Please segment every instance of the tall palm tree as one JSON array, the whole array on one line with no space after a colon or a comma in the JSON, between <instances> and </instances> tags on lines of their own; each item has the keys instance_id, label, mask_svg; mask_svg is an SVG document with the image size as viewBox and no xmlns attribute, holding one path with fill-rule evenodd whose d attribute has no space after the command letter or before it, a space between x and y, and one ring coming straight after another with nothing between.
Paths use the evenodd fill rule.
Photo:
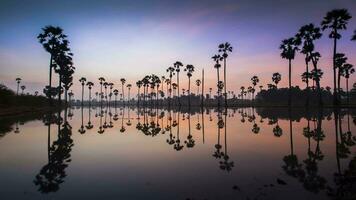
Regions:
<instances>
[{"instance_id":1,"label":"tall palm tree","mask_svg":"<svg viewBox=\"0 0 356 200\"><path fill-rule=\"evenodd\" d=\"M201 80L199 79L196 80L197 92L197 96L201 96L199 94L199 89L201 84Z\"/></svg>"},{"instance_id":2,"label":"tall palm tree","mask_svg":"<svg viewBox=\"0 0 356 200\"><path fill-rule=\"evenodd\" d=\"M169 104L170 106L170 102L172 97L172 78L174 74L175 76L175 68L170 66L170 68L169 66L166 70L169 74L169 86L170 84L169 89Z\"/></svg>"},{"instance_id":3,"label":"tall palm tree","mask_svg":"<svg viewBox=\"0 0 356 200\"><path fill-rule=\"evenodd\" d=\"M339 103L337 92L337 88L336 83L337 79L336 78L336 64L337 44L337 40L341 38L341 34L338 32L346 29L347 22L351 19L351 15L348 13L347 9L335 9L328 12L321 23L322 30L330 29L330 31L329 38L333 39L333 68L334 88L334 105L338 105Z\"/></svg>"},{"instance_id":4,"label":"tall palm tree","mask_svg":"<svg viewBox=\"0 0 356 200\"><path fill-rule=\"evenodd\" d=\"M24 91L26 88L26 86L24 85L21 86L22 94L23 95L24 95Z\"/></svg>"},{"instance_id":5,"label":"tall palm tree","mask_svg":"<svg viewBox=\"0 0 356 200\"><path fill-rule=\"evenodd\" d=\"M102 88L104 81L105 83L105 78L101 77L100 76L98 80L101 82L99 82L100 86L100 103L102 108L102 104L103 96L102 94L103 94Z\"/></svg>"},{"instance_id":6,"label":"tall palm tree","mask_svg":"<svg viewBox=\"0 0 356 200\"><path fill-rule=\"evenodd\" d=\"M217 89L218 101L218 107L220 107L220 89L219 85L220 81L219 68L220 70L221 66L219 62L223 60L223 56L222 58L218 53L216 56L215 54L212 58L215 62L214 68L217 69L217 83L218 91Z\"/></svg>"},{"instance_id":7,"label":"tall palm tree","mask_svg":"<svg viewBox=\"0 0 356 200\"><path fill-rule=\"evenodd\" d=\"M68 43L67 37L63 32L62 28L58 27L51 26L47 26L43 28L42 29L42 33L40 33L37 37L37 38L47 52L50 53L49 77L49 89L52 90L52 77L53 59L60 50L61 48L66 47L69 42ZM50 103L52 104L52 99L51 90L48 95Z\"/></svg>"},{"instance_id":8,"label":"tall palm tree","mask_svg":"<svg viewBox=\"0 0 356 200\"><path fill-rule=\"evenodd\" d=\"M115 83L108 83L109 89L109 106L111 103L111 98L113 94L112 93L113 88L114 84Z\"/></svg>"},{"instance_id":9,"label":"tall palm tree","mask_svg":"<svg viewBox=\"0 0 356 200\"><path fill-rule=\"evenodd\" d=\"M280 44L280 49L282 50L281 54L280 54L282 58L287 59L289 63L289 87L288 104L290 107L291 103L291 65L291 61L294 59L296 51L298 51L298 45L295 38L291 38L283 40L281 46Z\"/></svg>"},{"instance_id":10,"label":"tall palm tree","mask_svg":"<svg viewBox=\"0 0 356 200\"><path fill-rule=\"evenodd\" d=\"M123 101L124 106L125 104L125 97L124 88L126 81L126 79L125 78L121 78L120 80L122 85L122 89Z\"/></svg>"},{"instance_id":11,"label":"tall palm tree","mask_svg":"<svg viewBox=\"0 0 356 200\"><path fill-rule=\"evenodd\" d=\"M258 75L257 77L256 75L251 78L251 79L253 87L253 90L254 88L252 95L254 100L254 95L255 87L259 81Z\"/></svg>"},{"instance_id":12,"label":"tall palm tree","mask_svg":"<svg viewBox=\"0 0 356 200\"><path fill-rule=\"evenodd\" d=\"M322 34L320 32L320 28L314 26L314 24L309 24L301 27L296 35L296 41L297 45L301 45L302 43L301 53L305 55L305 58L306 70L302 75L302 81L306 83L307 95L306 107L307 106L309 106L309 79L311 79L311 74L309 71L309 63L311 60L314 67L314 70L317 70L313 56L312 58L311 56L314 51L315 47L314 46L314 40L321 38ZM319 84L320 85L318 82L317 85Z\"/></svg>"},{"instance_id":13,"label":"tall palm tree","mask_svg":"<svg viewBox=\"0 0 356 200\"><path fill-rule=\"evenodd\" d=\"M281 76L282 77L280 73L276 72L277 73L273 73L272 77L272 81L275 83L276 87L276 90L278 88L278 84L281 80Z\"/></svg>"},{"instance_id":14,"label":"tall palm tree","mask_svg":"<svg viewBox=\"0 0 356 200\"><path fill-rule=\"evenodd\" d=\"M187 65L186 65L185 69L183 70L187 72L188 80L188 87L189 103L189 109L191 105L191 103L190 99L191 99L190 84L192 82L190 82L192 75L192 74L194 71L195 67L193 65L189 64Z\"/></svg>"},{"instance_id":15,"label":"tall palm tree","mask_svg":"<svg viewBox=\"0 0 356 200\"><path fill-rule=\"evenodd\" d=\"M91 104L91 90L94 85L94 83L90 81L89 80L86 84L87 87L88 85L89 95L89 107Z\"/></svg>"},{"instance_id":16,"label":"tall palm tree","mask_svg":"<svg viewBox=\"0 0 356 200\"><path fill-rule=\"evenodd\" d=\"M81 81L82 89L82 98L81 103L83 106L83 101L84 91L84 87L86 80L86 78L85 77L81 77L79 80L80 83Z\"/></svg>"},{"instance_id":17,"label":"tall palm tree","mask_svg":"<svg viewBox=\"0 0 356 200\"><path fill-rule=\"evenodd\" d=\"M17 91L16 95L18 96L19 88L20 83L22 79L21 78L17 78L15 79L17 83Z\"/></svg>"},{"instance_id":18,"label":"tall palm tree","mask_svg":"<svg viewBox=\"0 0 356 200\"><path fill-rule=\"evenodd\" d=\"M219 50L218 51L223 53L222 55L224 62L224 84L223 82L224 88L225 105L226 107L227 105L227 98L226 87L227 89L226 84L226 60L228 56L228 52L232 52L233 47L232 47L230 43L226 42L224 43L223 43L218 46Z\"/></svg>"},{"instance_id":19,"label":"tall palm tree","mask_svg":"<svg viewBox=\"0 0 356 200\"><path fill-rule=\"evenodd\" d=\"M177 74L177 81L178 97L177 96L178 100L179 106L181 106L180 98L179 87L180 83L179 85L179 76L180 68L184 66L183 65L180 61L176 61L173 65Z\"/></svg>"},{"instance_id":20,"label":"tall palm tree","mask_svg":"<svg viewBox=\"0 0 356 200\"><path fill-rule=\"evenodd\" d=\"M104 82L103 84L104 88L105 95L104 95L107 107L108 105L108 99L107 96L108 98L107 93L107 88L109 85L109 83L108 82Z\"/></svg>"},{"instance_id":21,"label":"tall palm tree","mask_svg":"<svg viewBox=\"0 0 356 200\"><path fill-rule=\"evenodd\" d=\"M127 84L127 86L126 86L128 89L128 103L130 103L130 91L132 87L132 84Z\"/></svg>"},{"instance_id":22,"label":"tall palm tree","mask_svg":"<svg viewBox=\"0 0 356 200\"><path fill-rule=\"evenodd\" d=\"M138 91L137 96L137 103L139 106L140 98L140 88L141 88L143 83L142 82L141 80L140 80L136 82L136 87L137 85L138 89L137 93Z\"/></svg>"}]
</instances>

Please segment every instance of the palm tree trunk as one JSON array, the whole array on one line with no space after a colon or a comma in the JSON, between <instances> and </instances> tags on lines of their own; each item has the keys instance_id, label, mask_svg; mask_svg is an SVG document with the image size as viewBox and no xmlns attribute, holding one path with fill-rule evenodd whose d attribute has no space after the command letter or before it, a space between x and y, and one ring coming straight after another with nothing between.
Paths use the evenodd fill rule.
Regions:
<instances>
[{"instance_id":1,"label":"palm tree trunk","mask_svg":"<svg viewBox=\"0 0 356 200\"><path fill-rule=\"evenodd\" d=\"M306 106L307 108L309 105L309 97L310 99L309 94L310 96L309 89L309 63L307 59L307 55L305 59L306 65L307 78L306 81L306 89L307 93Z\"/></svg>"},{"instance_id":2,"label":"palm tree trunk","mask_svg":"<svg viewBox=\"0 0 356 200\"><path fill-rule=\"evenodd\" d=\"M89 87L89 108L91 105L91 89Z\"/></svg>"},{"instance_id":3,"label":"palm tree trunk","mask_svg":"<svg viewBox=\"0 0 356 200\"><path fill-rule=\"evenodd\" d=\"M122 91L123 101L123 105L125 105L125 101L124 88L124 84L122 82Z\"/></svg>"},{"instance_id":4,"label":"palm tree trunk","mask_svg":"<svg viewBox=\"0 0 356 200\"><path fill-rule=\"evenodd\" d=\"M201 103L202 108L204 104L204 68L202 71L202 92Z\"/></svg>"},{"instance_id":5,"label":"palm tree trunk","mask_svg":"<svg viewBox=\"0 0 356 200\"><path fill-rule=\"evenodd\" d=\"M348 78L346 78L346 85L347 99L347 105L349 105L349 93L348 82Z\"/></svg>"},{"instance_id":6,"label":"palm tree trunk","mask_svg":"<svg viewBox=\"0 0 356 200\"><path fill-rule=\"evenodd\" d=\"M67 94L68 90L66 88L65 90L65 104L66 108L68 104L67 98Z\"/></svg>"},{"instance_id":7,"label":"palm tree trunk","mask_svg":"<svg viewBox=\"0 0 356 200\"><path fill-rule=\"evenodd\" d=\"M61 105L61 75L59 75L59 87L58 100L58 104Z\"/></svg>"},{"instance_id":8,"label":"palm tree trunk","mask_svg":"<svg viewBox=\"0 0 356 200\"><path fill-rule=\"evenodd\" d=\"M337 75L337 95L339 105L341 102L341 91L340 93L341 89L340 87L341 83L340 85L341 81L341 75L340 70L338 70Z\"/></svg>"},{"instance_id":9,"label":"palm tree trunk","mask_svg":"<svg viewBox=\"0 0 356 200\"><path fill-rule=\"evenodd\" d=\"M218 94L217 93L218 99L218 107L220 107L220 91L219 84L220 80L219 75L219 68L217 68L217 72L218 86L217 90Z\"/></svg>"},{"instance_id":10,"label":"palm tree trunk","mask_svg":"<svg viewBox=\"0 0 356 200\"><path fill-rule=\"evenodd\" d=\"M51 92L52 88L52 59L53 61L52 56L52 55L51 53L50 59L49 78L49 95L50 93L49 97L49 101L51 106L53 105Z\"/></svg>"},{"instance_id":11,"label":"palm tree trunk","mask_svg":"<svg viewBox=\"0 0 356 200\"><path fill-rule=\"evenodd\" d=\"M17 82L17 93L16 93L18 97L19 87L19 82Z\"/></svg>"},{"instance_id":12,"label":"palm tree trunk","mask_svg":"<svg viewBox=\"0 0 356 200\"><path fill-rule=\"evenodd\" d=\"M82 99L81 103L83 106L83 102L84 90L84 85L82 85Z\"/></svg>"},{"instance_id":13,"label":"palm tree trunk","mask_svg":"<svg viewBox=\"0 0 356 200\"><path fill-rule=\"evenodd\" d=\"M227 89L226 80L226 58L224 58L224 90L225 104L225 108L227 105L227 96L226 87Z\"/></svg>"},{"instance_id":14,"label":"palm tree trunk","mask_svg":"<svg viewBox=\"0 0 356 200\"><path fill-rule=\"evenodd\" d=\"M291 59L289 59L289 89L288 102L288 106L291 106Z\"/></svg>"},{"instance_id":15,"label":"palm tree trunk","mask_svg":"<svg viewBox=\"0 0 356 200\"><path fill-rule=\"evenodd\" d=\"M189 99L189 109L191 106L191 97L190 84L190 77L188 77L188 89L189 93L188 91Z\"/></svg>"},{"instance_id":16,"label":"palm tree trunk","mask_svg":"<svg viewBox=\"0 0 356 200\"><path fill-rule=\"evenodd\" d=\"M333 56L333 71L334 87L334 105L338 105L339 103L338 98L338 94L336 84L336 57L337 41L336 36L334 39ZM334 30L335 34L337 34L337 30L335 28Z\"/></svg>"},{"instance_id":17,"label":"palm tree trunk","mask_svg":"<svg viewBox=\"0 0 356 200\"><path fill-rule=\"evenodd\" d=\"M179 72L177 72L177 85L178 93L177 91L178 97L177 96L178 100L179 108L181 105L180 97L180 93L179 89L180 91L179 86Z\"/></svg>"}]
</instances>

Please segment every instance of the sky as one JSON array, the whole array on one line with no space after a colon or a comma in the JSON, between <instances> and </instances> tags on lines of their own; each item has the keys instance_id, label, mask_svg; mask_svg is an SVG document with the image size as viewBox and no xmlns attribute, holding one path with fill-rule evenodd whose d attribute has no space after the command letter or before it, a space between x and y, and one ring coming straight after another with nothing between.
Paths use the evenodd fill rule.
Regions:
<instances>
[{"instance_id":1,"label":"sky","mask_svg":"<svg viewBox=\"0 0 356 200\"><path fill-rule=\"evenodd\" d=\"M227 89L237 93L241 86L251 86L251 76L257 75L260 79L260 84L266 88L266 84L271 82L271 77L274 72L280 72L282 76L281 87L288 86L288 61L281 58L279 47L282 40L294 36L300 27L309 23L319 25L326 13L332 9L347 8L353 18L349 21L348 30L342 32L342 38L338 44L338 51L346 54L349 58L348 63L356 64L356 42L350 42L351 35L356 28L356 0L266 0L262 1L254 0L231 1L201 0L181 1L159 0L128 1L110 0L63 0L59 1L35 0L0 0L0 82L13 89L17 88L15 78L21 76L27 92L42 91L45 85L48 85L49 55L42 47L36 38L45 25L61 26L68 36L76 69L72 90L78 95L80 89L79 78L84 77L98 85L98 77L103 76L120 90L120 78L126 78L128 83L133 84L147 74L167 75L165 70L176 61L181 61L184 65L193 64L196 69L191 80L199 79L203 68L205 72L206 92L210 86L215 88L217 79L212 56L217 53L218 43L229 42L233 47L233 51L229 56L227 62ZM329 32L325 31L323 37L316 42L316 47L322 56L319 66L325 72L321 83L323 87L332 85L332 41L327 36ZM298 53L292 64L292 84L304 87L300 77L305 69L303 55ZM181 78L182 88L187 88L187 77L182 73ZM355 74L350 79L351 84L356 81ZM57 78L55 74L53 82L57 84ZM196 87L192 86L192 92L196 92Z\"/></svg>"}]
</instances>

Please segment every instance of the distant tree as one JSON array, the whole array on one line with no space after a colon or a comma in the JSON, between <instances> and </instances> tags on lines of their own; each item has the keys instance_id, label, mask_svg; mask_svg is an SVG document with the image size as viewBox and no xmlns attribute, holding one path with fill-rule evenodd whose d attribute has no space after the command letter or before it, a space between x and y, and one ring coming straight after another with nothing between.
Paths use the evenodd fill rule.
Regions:
<instances>
[{"instance_id":1,"label":"distant tree","mask_svg":"<svg viewBox=\"0 0 356 200\"><path fill-rule=\"evenodd\" d=\"M140 80L136 82L136 85L138 89L137 98L138 102L137 103L139 106L140 98L140 88L141 88L143 83L142 82L141 80Z\"/></svg>"},{"instance_id":2,"label":"distant tree","mask_svg":"<svg viewBox=\"0 0 356 200\"><path fill-rule=\"evenodd\" d=\"M169 104L170 106L170 102L172 97L172 78L174 74L175 76L175 68L170 66L171 67L168 67L166 71L169 73L169 81L166 83L169 83L170 87L169 85Z\"/></svg>"},{"instance_id":3,"label":"distant tree","mask_svg":"<svg viewBox=\"0 0 356 200\"><path fill-rule=\"evenodd\" d=\"M16 94L18 97L19 90L19 86L21 82L22 79L21 78L17 78L15 79L17 83L17 90Z\"/></svg>"},{"instance_id":4,"label":"distant tree","mask_svg":"<svg viewBox=\"0 0 356 200\"><path fill-rule=\"evenodd\" d=\"M351 19L351 15L349 14L347 9L335 9L328 12L321 23L322 30L330 29L330 31L329 38L333 39L333 46L334 44L333 51L333 67L334 87L334 105L338 105L339 103L337 92L337 88L336 81L337 81L336 74L336 64L337 44L337 40L341 38L341 34L338 32L346 29L347 22Z\"/></svg>"},{"instance_id":5,"label":"distant tree","mask_svg":"<svg viewBox=\"0 0 356 200\"><path fill-rule=\"evenodd\" d=\"M272 76L272 80L275 84L276 88L278 88L278 84L281 80L281 74L277 72L275 74L274 72Z\"/></svg>"},{"instance_id":6,"label":"distant tree","mask_svg":"<svg viewBox=\"0 0 356 200\"><path fill-rule=\"evenodd\" d=\"M82 88L82 97L81 104L83 105L84 89L84 87L86 80L87 79L83 77L79 79L79 82L81 82Z\"/></svg>"},{"instance_id":7,"label":"distant tree","mask_svg":"<svg viewBox=\"0 0 356 200\"><path fill-rule=\"evenodd\" d=\"M199 96L199 90L201 83L200 79L198 79L196 80L197 92L197 96Z\"/></svg>"},{"instance_id":8,"label":"distant tree","mask_svg":"<svg viewBox=\"0 0 356 200\"><path fill-rule=\"evenodd\" d=\"M116 109L117 100L117 97L119 93L119 92L116 88L115 90L114 88L113 93L115 97L115 100L114 105Z\"/></svg>"},{"instance_id":9,"label":"distant tree","mask_svg":"<svg viewBox=\"0 0 356 200\"><path fill-rule=\"evenodd\" d=\"M126 81L126 79L125 78L121 78L120 81L122 85L122 89L123 101L125 105L125 97L124 88Z\"/></svg>"},{"instance_id":10,"label":"distant tree","mask_svg":"<svg viewBox=\"0 0 356 200\"><path fill-rule=\"evenodd\" d=\"M179 86L180 86L179 79L180 68L184 66L183 65L180 61L176 61L173 65L175 69L177 76L177 83L178 97L178 101L180 107L181 105L180 99Z\"/></svg>"},{"instance_id":11,"label":"distant tree","mask_svg":"<svg viewBox=\"0 0 356 200\"><path fill-rule=\"evenodd\" d=\"M346 85L347 99L347 104L349 104L349 81L348 81L350 77L350 75L352 75L355 71L355 70L352 64L346 63L342 66L341 71L341 76L345 77L346 81Z\"/></svg>"},{"instance_id":12,"label":"distant tree","mask_svg":"<svg viewBox=\"0 0 356 200\"><path fill-rule=\"evenodd\" d=\"M192 74L194 71L195 67L193 65L187 64L189 65L186 65L185 69L183 70L187 72L188 82L188 87L189 103L189 107L191 106L191 102L190 101L191 97L190 86L191 80L190 82L192 75Z\"/></svg>"},{"instance_id":13,"label":"distant tree","mask_svg":"<svg viewBox=\"0 0 356 200\"><path fill-rule=\"evenodd\" d=\"M251 79L253 87L252 99L254 99L255 86L256 86L258 82L259 84L259 80L258 75L257 77L256 75L251 78Z\"/></svg>"},{"instance_id":14,"label":"distant tree","mask_svg":"<svg viewBox=\"0 0 356 200\"><path fill-rule=\"evenodd\" d=\"M23 95L24 95L24 91L26 88L26 86L24 85L21 86L22 94Z\"/></svg>"},{"instance_id":15,"label":"distant tree","mask_svg":"<svg viewBox=\"0 0 356 200\"><path fill-rule=\"evenodd\" d=\"M91 90L94 85L94 83L90 81L89 80L86 84L87 87L88 85L89 95L89 104L91 104Z\"/></svg>"},{"instance_id":16,"label":"distant tree","mask_svg":"<svg viewBox=\"0 0 356 200\"><path fill-rule=\"evenodd\" d=\"M243 96L245 92L245 87L243 86L240 87L241 93L241 97L243 101Z\"/></svg>"},{"instance_id":17,"label":"distant tree","mask_svg":"<svg viewBox=\"0 0 356 200\"><path fill-rule=\"evenodd\" d=\"M101 77L99 77L98 81L99 79L100 89L100 102L102 107L102 101L103 97L102 93L103 95L102 87L105 81L105 78Z\"/></svg>"}]
</instances>

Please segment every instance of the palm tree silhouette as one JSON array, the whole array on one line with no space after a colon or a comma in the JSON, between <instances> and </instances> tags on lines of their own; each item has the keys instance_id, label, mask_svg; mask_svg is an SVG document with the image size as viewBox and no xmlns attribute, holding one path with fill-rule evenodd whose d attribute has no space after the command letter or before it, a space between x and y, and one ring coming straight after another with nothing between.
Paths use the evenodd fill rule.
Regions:
<instances>
[{"instance_id":1,"label":"palm tree silhouette","mask_svg":"<svg viewBox=\"0 0 356 200\"><path fill-rule=\"evenodd\" d=\"M24 95L24 91L26 88L26 86L24 85L21 86L22 94L23 95Z\"/></svg>"},{"instance_id":2,"label":"palm tree silhouette","mask_svg":"<svg viewBox=\"0 0 356 200\"><path fill-rule=\"evenodd\" d=\"M109 83L108 82L104 82L103 84L104 88L105 95L104 95L106 103L106 106L108 106L108 101L107 96L108 98L107 93L107 88L109 85Z\"/></svg>"},{"instance_id":3,"label":"palm tree silhouette","mask_svg":"<svg viewBox=\"0 0 356 200\"><path fill-rule=\"evenodd\" d=\"M169 106L170 106L172 95L172 78L174 74L175 76L175 68L170 66L171 67L168 67L166 71L169 73L169 82L168 82L170 86L169 87Z\"/></svg>"},{"instance_id":4,"label":"palm tree silhouette","mask_svg":"<svg viewBox=\"0 0 356 200\"><path fill-rule=\"evenodd\" d=\"M114 84L115 83L108 83L109 89L109 105L111 105L111 98L113 94L112 93L113 88Z\"/></svg>"},{"instance_id":5,"label":"palm tree silhouette","mask_svg":"<svg viewBox=\"0 0 356 200\"><path fill-rule=\"evenodd\" d=\"M346 85L347 101L348 106L349 104L349 83L348 81L350 77L350 75L354 73L355 71L355 69L354 69L352 64L345 63L342 67L341 70L341 76L345 77L346 81Z\"/></svg>"},{"instance_id":6,"label":"palm tree silhouette","mask_svg":"<svg viewBox=\"0 0 356 200\"><path fill-rule=\"evenodd\" d=\"M115 96L115 102L114 105L116 109L117 98L119 91L116 89L114 89L113 92Z\"/></svg>"},{"instance_id":7,"label":"palm tree silhouette","mask_svg":"<svg viewBox=\"0 0 356 200\"><path fill-rule=\"evenodd\" d=\"M272 76L272 80L275 84L276 88L278 88L278 84L281 80L281 74L277 72L275 74L274 72Z\"/></svg>"},{"instance_id":8,"label":"palm tree silhouette","mask_svg":"<svg viewBox=\"0 0 356 200\"><path fill-rule=\"evenodd\" d=\"M49 26L45 26L47 27L42 28L42 33L40 33L37 37L37 38L47 52L50 53L50 57L49 76L49 89L52 90L52 74L53 60L56 55L64 46L66 47L69 42L68 43L67 37L64 33L63 35L63 30L59 27ZM52 104L52 96L48 95L50 103ZM48 93L51 94L51 92Z\"/></svg>"},{"instance_id":9,"label":"palm tree silhouette","mask_svg":"<svg viewBox=\"0 0 356 200\"><path fill-rule=\"evenodd\" d=\"M131 84L127 84L127 86L126 86L128 89L128 104L130 104L130 91L132 87L132 85Z\"/></svg>"},{"instance_id":10,"label":"palm tree silhouette","mask_svg":"<svg viewBox=\"0 0 356 200\"><path fill-rule=\"evenodd\" d=\"M303 44L302 45L301 53L305 55L306 70L302 75L302 82L306 82L307 88L307 97L306 106L309 106L309 79L313 79L313 74L309 72L309 62L311 61L313 65L314 69L314 73L318 71L317 64L320 54L317 52L315 52L314 40L321 38L322 34L320 32L320 28L314 26L314 24L307 24L309 25L302 26L299 30L299 31L296 35L296 41L297 45ZM315 76L314 76L318 91L319 95L319 105L323 105L322 104L320 85L320 79Z\"/></svg>"},{"instance_id":11,"label":"palm tree silhouette","mask_svg":"<svg viewBox=\"0 0 356 200\"><path fill-rule=\"evenodd\" d=\"M201 83L200 79L198 79L196 80L197 90L197 96L200 96L199 91L199 90Z\"/></svg>"},{"instance_id":12,"label":"palm tree silhouette","mask_svg":"<svg viewBox=\"0 0 356 200\"><path fill-rule=\"evenodd\" d=\"M17 83L17 90L16 94L18 97L19 90L19 86L22 79L21 78L17 78L15 79Z\"/></svg>"},{"instance_id":13,"label":"palm tree silhouette","mask_svg":"<svg viewBox=\"0 0 356 200\"><path fill-rule=\"evenodd\" d=\"M336 81L336 64L337 44L337 40L341 38L341 34L338 32L346 29L347 21L351 19L351 15L348 13L347 9L335 9L328 12L321 23L322 30L330 29L330 31L329 38L333 39L333 64L334 96L334 105L338 105L340 103L338 97L337 92Z\"/></svg>"},{"instance_id":14,"label":"palm tree silhouette","mask_svg":"<svg viewBox=\"0 0 356 200\"><path fill-rule=\"evenodd\" d=\"M89 108L91 104L91 90L94 85L94 83L90 81L89 80L86 84L87 87L88 85L89 95Z\"/></svg>"},{"instance_id":15,"label":"palm tree silhouette","mask_svg":"<svg viewBox=\"0 0 356 200\"><path fill-rule=\"evenodd\" d=\"M258 75L257 77L256 75L252 77L251 80L253 85L253 89L256 89L255 88L255 87L259 81ZM252 97L253 95L253 101L254 99L254 94L255 90L253 90Z\"/></svg>"},{"instance_id":16,"label":"palm tree silhouette","mask_svg":"<svg viewBox=\"0 0 356 200\"><path fill-rule=\"evenodd\" d=\"M82 88L82 96L81 105L83 105L83 101L84 91L84 87L86 80L86 78L82 77L79 79L79 82L81 82Z\"/></svg>"},{"instance_id":17,"label":"palm tree silhouette","mask_svg":"<svg viewBox=\"0 0 356 200\"><path fill-rule=\"evenodd\" d=\"M140 89L142 86L143 82L140 80L136 82L136 87L137 85L138 89L137 93L138 91L137 96L137 104L139 107L140 103Z\"/></svg>"},{"instance_id":18,"label":"palm tree silhouette","mask_svg":"<svg viewBox=\"0 0 356 200\"><path fill-rule=\"evenodd\" d=\"M178 94L178 98L177 96L178 100L179 106L181 106L180 98L179 87L180 83L179 82L179 76L180 68L184 66L183 65L180 61L176 61L173 65L175 69L177 76L177 84Z\"/></svg>"},{"instance_id":19,"label":"palm tree silhouette","mask_svg":"<svg viewBox=\"0 0 356 200\"><path fill-rule=\"evenodd\" d=\"M289 63L289 90L288 105L291 106L291 68L291 60L293 60L295 56L295 52L299 50L298 47L298 45L295 38L291 38L283 40L281 45L280 48L282 50L281 54L280 54L282 58L287 59Z\"/></svg>"},{"instance_id":20,"label":"palm tree silhouette","mask_svg":"<svg viewBox=\"0 0 356 200\"><path fill-rule=\"evenodd\" d=\"M220 93L220 89L219 85L220 81L219 70L221 67L222 66L218 63L223 60L223 59L224 58L219 55L215 55L211 58L217 63L215 63L214 68L218 69L217 70L217 84L218 90L217 89L218 100L218 107L220 107L220 98L221 100Z\"/></svg>"},{"instance_id":21,"label":"palm tree silhouette","mask_svg":"<svg viewBox=\"0 0 356 200\"><path fill-rule=\"evenodd\" d=\"M125 105L125 97L124 88L126 81L126 79L125 78L121 78L120 81L122 85L122 89L123 101L123 105Z\"/></svg>"},{"instance_id":22,"label":"palm tree silhouette","mask_svg":"<svg viewBox=\"0 0 356 200\"><path fill-rule=\"evenodd\" d=\"M102 108L102 106L103 95L101 94L103 94L102 87L105 81L105 78L101 77L100 76L98 80L101 82L99 82L100 86L100 102Z\"/></svg>"},{"instance_id":23,"label":"palm tree silhouette","mask_svg":"<svg viewBox=\"0 0 356 200\"><path fill-rule=\"evenodd\" d=\"M244 98L243 97L245 93L245 87L243 86L240 87L241 93L241 97L242 101Z\"/></svg>"},{"instance_id":24,"label":"palm tree silhouette","mask_svg":"<svg viewBox=\"0 0 356 200\"><path fill-rule=\"evenodd\" d=\"M218 46L219 50L218 51L223 53L222 56L222 57L224 61L224 83L223 81L224 89L225 105L226 107L227 105L227 96L226 87L227 89L226 84L226 60L228 56L228 52L232 52L233 47L232 47L230 43L226 42L224 43L223 43Z\"/></svg>"},{"instance_id":25,"label":"palm tree silhouette","mask_svg":"<svg viewBox=\"0 0 356 200\"><path fill-rule=\"evenodd\" d=\"M192 74L194 71L195 67L193 65L187 64L189 65L186 65L185 69L183 70L187 72L188 80L188 87L189 103L189 108L191 105L191 96L190 87Z\"/></svg>"},{"instance_id":26,"label":"palm tree silhouette","mask_svg":"<svg viewBox=\"0 0 356 200\"><path fill-rule=\"evenodd\" d=\"M212 96L212 88L210 86L209 91L209 97L211 100Z\"/></svg>"}]
</instances>

